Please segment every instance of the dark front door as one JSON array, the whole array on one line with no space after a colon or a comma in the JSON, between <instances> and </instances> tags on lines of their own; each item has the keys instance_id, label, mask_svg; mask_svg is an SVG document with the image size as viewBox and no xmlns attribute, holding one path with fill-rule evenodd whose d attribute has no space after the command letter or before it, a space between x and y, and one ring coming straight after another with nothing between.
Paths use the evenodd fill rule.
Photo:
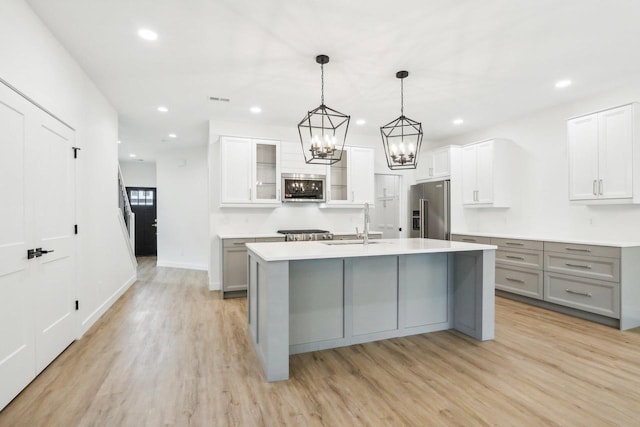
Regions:
<instances>
[{"instance_id":1,"label":"dark front door","mask_svg":"<svg viewBox=\"0 0 640 427\"><path fill-rule=\"evenodd\" d=\"M135 256L157 256L157 193L156 188L141 188L127 187L131 208L135 215Z\"/></svg>"}]
</instances>

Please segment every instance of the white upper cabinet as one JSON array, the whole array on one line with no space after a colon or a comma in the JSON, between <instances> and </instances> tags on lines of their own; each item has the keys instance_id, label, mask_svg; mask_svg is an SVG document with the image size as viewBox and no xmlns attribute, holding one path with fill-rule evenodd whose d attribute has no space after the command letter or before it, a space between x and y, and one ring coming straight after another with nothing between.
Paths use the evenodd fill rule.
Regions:
<instances>
[{"instance_id":1,"label":"white upper cabinet","mask_svg":"<svg viewBox=\"0 0 640 427\"><path fill-rule=\"evenodd\" d=\"M416 172L416 182L424 182L434 180L441 180L450 178L452 161L455 161L459 148L456 146L447 146L427 151L421 154Z\"/></svg>"},{"instance_id":2,"label":"white upper cabinet","mask_svg":"<svg viewBox=\"0 0 640 427\"><path fill-rule=\"evenodd\" d=\"M233 137L220 137L220 162L221 182L220 205L224 207L260 207L279 206L281 189L279 141Z\"/></svg>"},{"instance_id":3,"label":"white upper cabinet","mask_svg":"<svg viewBox=\"0 0 640 427\"><path fill-rule=\"evenodd\" d=\"M467 145L462 148L462 195L464 207L509 207L513 178L510 165L515 162L513 145L510 141L496 139Z\"/></svg>"},{"instance_id":4,"label":"white upper cabinet","mask_svg":"<svg viewBox=\"0 0 640 427\"><path fill-rule=\"evenodd\" d=\"M634 132L634 122L637 118L637 109L634 103L568 120L569 184L569 197L571 201L580 201L586 203L640 203L640 190L634 180L633 170L638 163L639 155L633 146L637 144ZM638 167L636 174L640 171Z\"/></svg>"},{"instance_id":5,"label":"white upper cabinet","mask_svg":"<svg viewBox=\"0 0 640 427\"><path fill-rule=\"evenodd\" d=\"M342 154L341 160L333 165L327 166L327 201L324 207L353 207L362 206L366 201L373 206L374 200L374 160L375 152L372 148L358 147L350 147L346 146Z\"/></svg>"}]
</instances>

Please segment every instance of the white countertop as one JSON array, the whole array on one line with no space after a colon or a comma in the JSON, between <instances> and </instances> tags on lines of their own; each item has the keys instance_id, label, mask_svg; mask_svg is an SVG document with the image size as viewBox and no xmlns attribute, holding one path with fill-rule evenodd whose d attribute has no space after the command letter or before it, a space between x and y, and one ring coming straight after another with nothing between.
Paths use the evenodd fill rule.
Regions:
<instances>
[{"instance_id":1,"label":"white countertop","mask_svg":"<svg viewBox=\"0 0 640 427\"><path fill-rule=\"evenodd\" d=\"M280 237L284 239L285 235L275 232L273 233L236 233L220 234L217 236L221 239L240 239L261 238L276 238Z\"/></svg>"},{"instance_id":2,"label":"white countertop","mask_svg":"<svg viewBox=\"0 0 640 427\"><path fill-rule=\"evenodd\" d=\"M285 235L276 232L272 233L236 233L220 234L217 236L221 239L236 239L259 238L265 238L284 237ZM355 229L352 231L336 231L338 232L330 231L334 235L355 235ZM368 235L381 235L384 234L380 231L370 231Z\"/></svg>"},{"instance_id":3,"label":"white countertop","mask_svg":"<svg viewBox=\"0 0 640 427\"><path fill-rule=\"evenodd\" d=\"M332 241L343 244L330 245L331 241L284 242L266 243L250 243L246 245L249 251L267 261L301 260L310 259L345 258L352 257L438 253L485 250L494 250L498 247L491 245L485 245L430 239L413 238L411 239L382 239L370 240L368 245L358 244L344 244L344 242L362 242L352 240Z\"/></svg>"},{"instance_id":4,"label":"white countertop","mask_svg":"<svg viewBox=\"0 0 640 427\"><path fill-rule=\"evenodd\" d=\"M582 244L587 245L604 246L617 247L621 248L626 247L633 247L640 246L640 242L632 242L610 241L586 239L564 238L556 236L530 235L493 233L479 232L453 232L450 234L464 235L480 237L491 237L509 239L513 239L532 240L559 243Z\"/></svg>"}]
</instances>

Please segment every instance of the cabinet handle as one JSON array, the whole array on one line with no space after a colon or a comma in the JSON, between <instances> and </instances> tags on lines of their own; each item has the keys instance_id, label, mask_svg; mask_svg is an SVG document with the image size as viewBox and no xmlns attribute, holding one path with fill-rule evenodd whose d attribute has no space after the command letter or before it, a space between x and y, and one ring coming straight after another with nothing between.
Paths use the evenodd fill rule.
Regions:
<instances>
[{"instance_id":1,"label":"cabinet handle","mask_svg":"<svg viewBox=\"0 0 640 427\"><path fill-rule=\"evenodd\" d=\"M570 289L565 289L565 292L572 294L579 295L587 297L592 297L592 295L591 293L575 291Z\"/></svg>"},{"instance_id":2,"label":"cabinet handle","mask_svg":"<svg viewBox=\"0 0 640 427\"><path fill-rule=\"evenodd\" d=\"M432 176L433 176L433 168L429 168L429 175Z\"/></svg>"},{"instance_id":3,"label":"cabinet handle","mask_svg":"<svg viewBox=\"0 0 640 427\"><path fill-rule=\"evenodd\" d=\"M571 267L581 268L588 269L592 269L592 266L590 265L583 265L579 264L565 263L566 266Z\"/></svg>"},{"instance_id":4,"label":"cabinet handle","mask_svg":"<svg viewBox=\"0 0 640 427\"><path fill-rule=\"evenodd\" d=\"M245 245L245 242L234 242L233 245Z\"/></svg>"},{"instance_id":5,"label":"cabinet handle","mask_svg":"<svg viewBox=\"0 0 640 427\"><path fill-rule=\"evenodd\" d=\"M252 190L253 189L249 188L249 200L252 200Z\"/></svg>"},{"instance_id":6,"label":"cabinet handle","mask_svg":"<svg viewBox=\"0 0 640 427\"><path fill-rule=\"evenodd\" d=\"M505 257L509 259L513 259L520 260L524 261L526 259L522 257L521 257L506 255Z\"/></svg>"},{"instance_id":7,"label":"cabinet handle","mask_svg":"<svg viewBox=\"0 0 640 427\"><path fill-rule=\"evenodd\" d=\"M517 246L521 246L525 245L523 243L513 242L505 242L506 245Z\"/></svg>"},{"instance_id":8,"label":"cabinet handle","mask_svg":"<svg viewBox=\"0 0 640 427\"><path fill-rule=\"evenodd\" d=\"M476 240L475 239L463 238L462 241L469 242L476 242Z\"/></svg>"},{"instance_id":9,"label":"cabinet handle","mask_svg":"<svg viewBox=\"0 0 640 427\"><path fill-rule=\"evenodd\" d=\"M507 277L506 278L507 282L508 281L524 284L525 282L525 281L518 279Z\"/></svg>"},{"instance_id":10,"label":"cabinet handle","mask_svg":"<svg viewBox=\"0 0 640 427\"><path fill-rule=\"evenodd\" d=\"M601 178L599 181L599 194L602 195L603 195L603 181Z\"/></svg>"},{"instance_id":11,"label":"cabinet handle","mask_svg":"<svg viewBox=\"0 0 640 427\"><path fill-rule=\"evenodd\" d=\"M597 196L598 195L597 190L597 180L593 180L593 190L592 188L593 195Z\"/></svg>"},{"instance_id":12,"label":"cabinet handle","mask_svg":"<svg viewBox=\"0 0 640 427\"><path fill-rule=\"evenodd\" d=\"M355 193L356 192L352 191L352 202L355 201Z\"/></svg>"},{"instance_id":13,"label":"cabinet handle","mask_svg":"<svg viewBox=\"0 0 640 427\"><path fill-rule=\"evenodd\" d=\"M591 252L591 250L590 249L574 248L569 247L565 247L565 250L571 251L582 252Z\"/></svg>"}]
</instances>

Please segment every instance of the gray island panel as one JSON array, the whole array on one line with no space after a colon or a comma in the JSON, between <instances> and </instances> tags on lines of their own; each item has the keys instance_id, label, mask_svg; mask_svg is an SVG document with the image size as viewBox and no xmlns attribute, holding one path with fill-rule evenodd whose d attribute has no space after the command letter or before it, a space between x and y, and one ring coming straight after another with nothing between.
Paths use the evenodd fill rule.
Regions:
<instances>
[{"instance_id":1,"label":"gray island panel","mask_svg":"<svg viewBox=\"0 0 640 427\"><path fill-rule=\"evenodd\" d=\"M282 244L262 243L248 245L249 299L249 330L268 382L288 379L288 356L293 354L454 328L479 340L493 339L495 310L493 266L495 262L495 247L426 239L396 239L389 241L386 249L361 247L353 248L333 247L316 242L287 243L289 260L283 260L282 252L277 253ZM294 258L297 252L301 259Z\"/></svg>"}]
</instances>

